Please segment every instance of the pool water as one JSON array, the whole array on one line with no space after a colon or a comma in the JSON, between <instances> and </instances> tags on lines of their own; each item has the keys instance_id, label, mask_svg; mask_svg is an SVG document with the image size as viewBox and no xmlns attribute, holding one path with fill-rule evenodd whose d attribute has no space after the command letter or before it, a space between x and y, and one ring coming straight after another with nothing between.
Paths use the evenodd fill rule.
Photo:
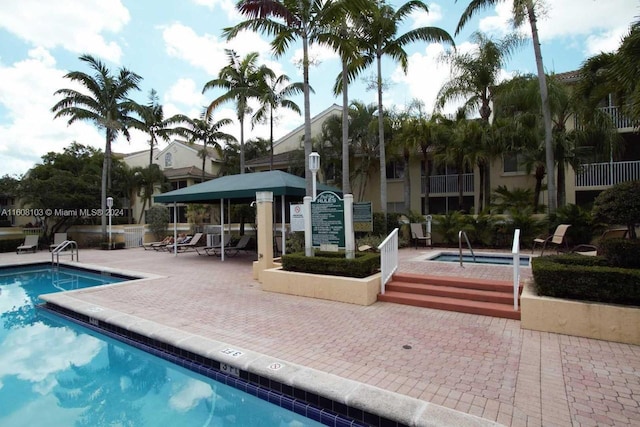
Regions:
<instances>
[{"instance_id":1,"label":"pool water","mask_svg":"<svg viewBox=\"0 0 640 427\"><path fill-rule=\"evenodd\" d=\"M513 258L511 255L491 254L487 254L475 255L475 262L472 255L463 253L462 259L464 264L471 264L475 263L480 264L507 265L513 265ZM442 252L437 255L428 259L430 261L452 262L459 263L460 261L460 257L459 253L449 252ZM520 266L529 267L530 263L530 257L526 255L520 255L520 261L519 259Z\"/></svg>"},{"instance_id":2,"label":"pool water","mask_svg":"<svg viewBox=\"0 0 640 427\"><path fill-rule=\"evenodd\" d=\"M253 426L317 426L321 424L234 388L220 383L54 315L37 309L38 295L71 288L76 289L121 281L125 279L73 270L53 271L47 267L0 269L0 402L0 426L100 426L111 425L144 426L219 426L224 425Z\"/></svg>"}]
</instances>

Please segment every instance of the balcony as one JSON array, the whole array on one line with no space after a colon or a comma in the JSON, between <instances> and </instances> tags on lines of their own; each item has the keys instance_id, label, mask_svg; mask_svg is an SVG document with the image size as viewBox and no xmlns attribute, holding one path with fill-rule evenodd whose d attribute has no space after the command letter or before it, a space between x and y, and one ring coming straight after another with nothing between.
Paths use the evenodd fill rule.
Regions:
<instances>
[{"instance_id":1,"label":"balcony","mask_svg":"<svg viewBox=\"0 0 640 427\"><path fill-rule=\"evenodd\" d=\"M607 107L601 107L600 110L601 110L610 116L614 124L618 130L631 131L634 127L632 120L624 116L621 112L619 106L609 106ZM574 118L574 127L579 130L582 127L577 118Z\"/></svg>"},{"instance_id":2,"label":"balcony","mask_svg":"<svg viewBox=\"0 0 640 427\"><path fill-rule=\"evenodd\" d=\"M450 174L448 175L433 175L429 177L429 183L430 195L447 194L458 194L458 174ZM463 176L463 193L474 193L474 173L465 173ZM426 191L427 177L422 176L421 186L423 195Z\"/></svg>"},{"instance_id":3,"label":"balcony","mask_svg":"<svg viewBox=\"0 0 640 427\"><path fill-rule=\"evenodd\" d=\"M597 163L587 164L583 165L580 171L576 173L576 188L591 187L607 187L622 182L640 180L640 161L623 161L625 162Z\"/></svg>"}]
</instances>

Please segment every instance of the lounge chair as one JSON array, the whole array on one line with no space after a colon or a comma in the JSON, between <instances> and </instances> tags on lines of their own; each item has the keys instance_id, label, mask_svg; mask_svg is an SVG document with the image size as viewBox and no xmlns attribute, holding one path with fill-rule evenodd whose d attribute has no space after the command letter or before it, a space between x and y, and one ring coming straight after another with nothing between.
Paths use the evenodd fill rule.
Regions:
<instances>
[{"instance_id":1,"label":"lounge chair","mask_svg":"<svg viewBox=\"0 0 640 427\"><path fill-rule=\"evenodd\" d=\"M232 256L230 257L237 255L238 251L242 251L246 252L247 251L247 247L251 240L251 237L247 235L243 235L240 239L235 246L226 247L224 248L225 254L225 255Z\"/></svg>"},{"instance_id":2,"label":"lounge chair","mask_svg":"<svg viewBox=\"0 0 640 427\"><path fill-rule=\"evenodd\" d=\"M573 248L571 252L582 255L591 256L595 256L599 255L600 251L599 244L604 240L620 238L627 238L628 234L628 228L613 228L605 231L599 239L597 243L598 245L582 244L577 246Z\"/></svg>"},{"instance_id":3,"label":"lounge chair","mask_svg":"<svg viewBox=\"0 0 640 427\"><path fill-rule=\"evenodd\" d=\"M37 235L26 235L25 238L24 243L16 249L16 254L18 254L24 251L32 251L35 253L38 247L39 241L39 236Z\"/></svg>"},{"instance_id":4,"label":"lounge chair","mask_svg":"<svg viewBox=\"0 0 640 427\"><path fill-rule=\"evenodd\" d=\"M193 237L189 239L187 243L180 243L167 245L166 248L169 252L173 252L175 247L178 252L185 252L196 248L199 242L203 235L203 233L195 233Z\"/></svg>"},{"instance_id":5,"label":"lounge chair","mask_svg":"<svg viewBox=\"0 0 640 427\"><path fill-rule=\"evenodd\" d=\"M165 250L167 245L171 245L173 241L173 237L169 236L162 240L163 241L151 242L143 244L143 248L146 250L153 250L160 251Z\"/></svg>"},{"instance_id":6,"label":"lounge chair","mask_svg":"<svg viewBox=\"0 0 640 427\"><path fill-rule=\"evenodd\" d=\"M207 256L219 255L222 246L218 243L217 245L198 247L194 248L199 255L209 255ZM228 247L232 236L228 233L224 235L224 247Z\"/></svg>"},{"instance_id":7,"label":"lounge chair","mask_svg":"<svg viewBox=\"0 0 640 427\"><path fill-rule=\"evenodd\" d=\"M418 246L418 242L424 242L425 247L430 246L431 244L431 233L423 233L423 227L421 223L411 223L410 225L411 233L411 237L414 242L416 250Z\"/></svg>"},{"instance_id":8,"label":"lounge chair","mask_svg":"<svg viewBox=\"0 0 640 427\"><path fill-rule=\"evenodd\" d=\"M533 255L536 245L542 245L541 256L542 256L548 244L549 245L554 245L558 254L563 246L565 251L568 251L568 243L566 237L566 233L568 229L571 225L567 224L559 224L556 228L553 234L545 237L539 237L534 239L532 249L532 253Z\"/></svg>"},{"instance_id":9,"label":"lounge chair","mask_svg":"<svg viewBox=\"0 0 640 427\"><path fill-rule=\"evenodd\" d=\"M55 233L54 235L54 239L53 243L49 245L49 251L55 250L54 249L65 241L67 240L67 234L66 232L62 232L60 233Z\"/></svg>"}]
</instances>

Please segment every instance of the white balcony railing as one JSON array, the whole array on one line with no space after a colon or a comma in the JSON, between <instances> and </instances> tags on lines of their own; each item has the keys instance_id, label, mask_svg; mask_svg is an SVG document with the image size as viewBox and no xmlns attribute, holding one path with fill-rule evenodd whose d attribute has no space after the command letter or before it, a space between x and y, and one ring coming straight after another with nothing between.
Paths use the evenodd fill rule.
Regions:
<instances>
[{"instance_id":1,"label":"white balcony railing","mask_svg":"<svg viewBox=\"0 0 640 427\"><path fill-rule=\"evenodd\" d=\"M622 182L640 180L640 161L626 161L622 162L583 164L581 170L576 173L576 187L589 187L610 186Z\"/></svg>"},{"instance_id":2,"label":"white balcony railing","mask_svg":"<svg viewBox=\"0 0 640 427\"><path fill-rule=\"evenodd\" d=\"M458 194L458 174L451 174L449 175L434 175L429 177L429 184L430 194L440 194L451 193ZM463 193L474 193L474 173L467 173L463 175ZM423 175L421 184L422 192L426 193L427 178Z\"/></svg>"},{"instance_id":3,"label":"white balcony railing","mask_svg":"<svg viewBox=\"0 0 640 427\"><path fill-rule=\"evenodd\" d=\"M624 116L620 110L619 106L609 106L607 107L601 107L600 109L611 117L612 121L616 127L616 129L629 129L634 127L632 120ZM574 116L574 129L581 129L582 127L581 123L579 123L578 118Z\"/></svg>"}]
</instances>

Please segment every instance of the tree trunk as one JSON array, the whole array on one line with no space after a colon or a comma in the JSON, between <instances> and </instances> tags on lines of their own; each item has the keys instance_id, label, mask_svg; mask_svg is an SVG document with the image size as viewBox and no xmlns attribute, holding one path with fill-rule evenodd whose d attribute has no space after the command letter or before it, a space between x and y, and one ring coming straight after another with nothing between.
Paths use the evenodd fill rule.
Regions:
<instances>
[{"instance_id":1,"label":"tree trunk","mask_svg":"<svg viewBox=\"0 0 640 427\"><path fill-rule=\"evenodd\" d=\"M403 184L404 194L404 205L405 213L410 213L411 209L411 186L409 168L410 157L409 152L405 152L404 157L404 165L405 163L404 170Z\"/></svg>"},{"instance_id":2,"label":"tree trunk","mask_svg":"<svg viewBox=\"0 0 640 427\"><path fill-rule=\"evenodd\" d=\"M244 174L245 173L245 169L244 136L244 111L242 111L240 116L239 119L241 129L240 130L240 174Z\"/></svg>"},{"instance_id":3,"label":"tree trunk","mask_svg":"<svg viewBox=\"0 0 640 427\"><path fill-rule=\"evenodd\" d=\"M548 200L548 213L555 213L557 207L556 200L557 194L556 189L553 148L552 141L552 126L551 113L546 80L537 25L537 21L532 0L528 0L526 4L531 30L539 83L545 132L545 159L547 174Z\"/></svg>"},{"instance_id":4,"label":"tree trunk","mask_svg":"<svg viewBox=\"0 0 640 427\"><path fill-rule=\"evenodd\" d=\"M111 156L111 149L110 132L107 128L106 134L105 153L104 152L103 165L101 187L101 228L102 240L106 242L107 234L106 202L107 194L107 186L109 171L109 160Z\"/></svg>"},{"instance_id":5,"label":"tree trunk","mask_svg":"<svg viewBox=\"0 0 640 427\"><path fill-rule=\"evenodd\" d=\"M348 64L344 58L342 61L342 90L343 100L342 123L342 186L343 194L351 194L349 160L349 143L348 139L349 131L348 80Z\"/></svg>"},{"instance_id":6,"label":"tree trunk","mask_svg":"<svg viewBox=\"0 0 640 427\"><path fill-rule=\"evenodd\" d=\"M476 213L481 212L484 208L485 185L486 179L486 175L485 162L483 161L478 162L479 178L479 199L478 201L479 205Z\"/></svg>"},{"instance_id":7,"label":"tree trunk","mask_svg":"<svg viewBox=\"0 0 640 427\"><path fill-rule=\"evenodd\" d=\"M430 195L430 170L428 161L427 156L427 151L425 147L423 150L424 167L425 179L425 186L424 191L425 195L424 200L423 214L428 215L430 212L430 203L429 199Z\"/></svg>"},{"instance_id":8,"label":"tree trunk","mask_svg":"<svg viewBox=\"0 0 640 427\"><path fill-rule=\"evenodd\" d=\"M563 162L559 162L557 169L557 207L562 207L566 205L566 188L565 184L566 179L565 166Z\"/></svg>"},{"instance_id":9,"label":"tree trunk","mask_svg":"<svg viewBox=\"0 0 640 427\"><path fill-rule=\"evenodd\" d=\"M377 80L378 102L378 121L379 143L380 176L380 200L384 221L383 234L387 235L387 193L386 170L386 157L385 152L384 129L383 104L382 99L382 82L381 59L381 53L378 51L377 58Z\"/></svg>"},{"instance_id":10,"label":"tree trunk","mask_svg":"<svg viewBox=\"0 0 640 427\"><path fill-rule=\"evenodd\" d=\"M273 147L273 108L274 107L270 106L270 170L273 170L273 162L274 158Z\"/></svg>"},{"instance_id":11,"label":"tree trunk","mask_svg":"<svg viewBox=\"0 0 640 427\"><path fill-rule=\"evenodd\" d=\"M542 189L542 181L545 175L545 170L543 166L540 165L536 167L535 178L536 182L534 192L534 213L538 213L539 210L540 196Z\"/></svg>"}]
</instances>

